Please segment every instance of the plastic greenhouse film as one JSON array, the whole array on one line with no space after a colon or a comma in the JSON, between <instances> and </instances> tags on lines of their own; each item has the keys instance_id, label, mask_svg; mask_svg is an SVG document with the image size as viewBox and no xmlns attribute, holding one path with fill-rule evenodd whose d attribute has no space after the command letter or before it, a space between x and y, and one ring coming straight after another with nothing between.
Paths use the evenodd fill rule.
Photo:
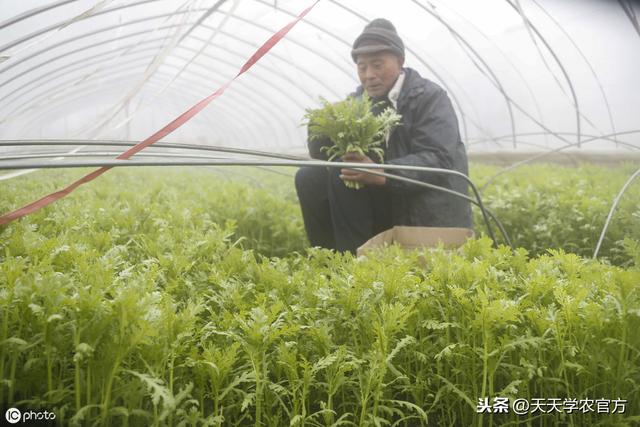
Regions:
<instances>
[{"instance_id":1,"label":"plastic greenhouse film","mask_svg":"<svg viewBox=\"0 0 640 427\"><path fill-rule=\"evenodd\" d=\"M223 93L235 79L247 71L257 62L293 28L319 1L316 1L290 22L269 38L245 63L237 74L230 80L210 95L203 99L145 140L121 154L116 158L120 160L127 159L168 135L183 125L201 111L211 102ZM102 167L75 181L68 186L9 213L0 216L0 226L34 212L66 196L81 185L91 181L108 171L111 167Z\"/></svg>"}]
</instances>

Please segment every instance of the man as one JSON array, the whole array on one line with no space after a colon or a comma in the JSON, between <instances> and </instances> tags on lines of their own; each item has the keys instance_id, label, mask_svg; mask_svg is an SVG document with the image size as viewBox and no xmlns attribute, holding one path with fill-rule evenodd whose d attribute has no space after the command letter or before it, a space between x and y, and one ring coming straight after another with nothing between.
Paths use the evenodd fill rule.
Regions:
<instances>
[{"instance_id":1,"label":"man","mask_svg":"<svg viewBox=\"0 0 640 427\"><path fill-rule=\"evenodd\" d=\"M467 201L447 193L396 180L347 169L302 167L296 174L295 182L307 234L311 245L355 253L356 249L374 235L395 225L445 227L471 227L471 210ZM450 169L469 174L465 147L460 138L457 118L445 91L410 68L404 68L404 45L392 23L385 19L376 19L368 24L353 45L352 55L361 84L352 96L361 96L365 91L375 104L394 107L402 117L401 124L389 134L385 150L385 164L421 166ZM448 175L416 171L384 170L388 173L429 183L467 194L467 183L461 178ZM314 159L327 160L327 155L319 148L332 142L325 140L308 143L310 155ZM350 153L342 157L344 162L374 163L371 157ZM358 190L345 187L344 181L360 182L365 187Z\"/></svg>"}]
</instances>

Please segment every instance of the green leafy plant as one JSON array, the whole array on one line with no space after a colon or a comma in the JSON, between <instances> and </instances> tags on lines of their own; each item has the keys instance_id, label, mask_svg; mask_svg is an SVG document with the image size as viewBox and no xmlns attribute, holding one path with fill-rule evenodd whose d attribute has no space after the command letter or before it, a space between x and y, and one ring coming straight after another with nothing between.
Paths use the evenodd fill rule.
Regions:
<instances>
[{"instance_id":1,"label":"green leafy plant","mask_svg":"<svg viewBox=\"0 0 640 427\"><path fill-rule=\"evenodd\" d=\"M384 151L381 147L387 135L401 121L401 117L391 106L385 109L377 116L372 111L374 105L366 93L359 97L349 97L341 102L331 103L321 97L322 108L316 109L307 109L305 117L308 121L309 136L310 140L320 140L328 138L333 145L320 148L326 152L330 160L348 153L357 153L363 155L375 155L382 164L384 160ZM346 181L345 185L351 188L363 188L360 183Z\"/></svg>"},{"instance_id":2,"label":"green leafy plant","mask_svg":"<svg viewBox=\"0 0 640 427\"><path fill-rule=\"evenodd\" d=\"M483 191L483 200L486 206L493 211L507 229L514 244L530 251L532 255L542 255L549 249L560 249L587 257L592 256L614 198L629 176L639 167L636 163L620 164L616 169L586 163L578 167L561 167L549 164L535 164L519 168L501 176ZM630 266L634 258L625 247L624 238L630 238L640 241L640 186L636 183L629 188L616 211L605 237L599 256L617 265ZM495 167L477 164L472 164L470 168L472 178L480 188L487 178L499 170ZM478 230L484 231L484 224L479 210L475 210L474 222Z\"/></svg>"},{"instance_id":3,"label":"green leafy plant","mask_svg":"<svg viewBox=\"0 0 640 427\"><path fill-rule=\"evenodd\" d=\"M487 238L473 239L454 252L441 249L406 253L392 247L357 258L288 241L284 225L299 216L295 199L289 198L290 180L262 178L263 190L242 176L230 183L206 171L155 170L116 170L59 203L0 229L0 406L55 412L58 425L85 426L368 426L617 425L636 425L640 407L640 279L638 240L627 237L624 245L635 265L626 269L557 249L533 256L524 249L494 248ZM613 413L541 411L531 415L477 413L478 398L625 399L626 411ZM69 174L52 171L8 181L0 205L5 211L71 179ZM525 230L527 218L513 216L513 227ZM637 198L620 208L625 216L637 207ZM577 227L567 238L577 240L581 231ZM269 256L287 250L285 257ZM303 226L294 222L292 233Z\"/></svg>"}]
</instances>

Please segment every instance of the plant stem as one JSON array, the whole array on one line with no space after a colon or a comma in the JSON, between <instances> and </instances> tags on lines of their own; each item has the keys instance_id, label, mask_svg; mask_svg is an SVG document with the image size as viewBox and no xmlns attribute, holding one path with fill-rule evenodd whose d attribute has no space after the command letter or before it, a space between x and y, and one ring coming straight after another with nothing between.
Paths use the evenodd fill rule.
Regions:
<instances>
[{"instance_id":1,"label":"plant stem","mask_svg":"<svg viewBox=\"0 0 640 427\"><path fill-rule=\"evenodd\" d=\"M81 395L80 391L81 385L81 361L76 357L74 361L74 391L75 399L76 413L80 410L81 406ZM80 341L80 335L78 330L77 319L76 324L74 328L74 345L77 351Z\"/></svg>"},{"instance_id":2,"label":"plant stem","mask_svg":"<svg viewBox=\"0 0 640 427\"><path fill-rule=\"evenodd\" d=\"M106 424L106 421L109 407L111 398L111 392L114 379L118 368L120 364L120 358L118 357L115 361L107 380L106 390L103 397L102 408L102 414L101 416L103 424Z\"/></svg>"},{"instance_id":3,"label":"plant stem","mask_svg":"<svg viewBox=\"0 0 640 427\"><path fill-rule=\"evenodd\" d=\"M488 360L489 348L488 337L487 326L485 322L485 314L483 314L483 343L484 341L483 350L483 376L481 398L490 397L486 395L487 386L488 368ZM478 419L478 427L482 427L483 415L482 412Z\"/></svg>"}]
</instances>

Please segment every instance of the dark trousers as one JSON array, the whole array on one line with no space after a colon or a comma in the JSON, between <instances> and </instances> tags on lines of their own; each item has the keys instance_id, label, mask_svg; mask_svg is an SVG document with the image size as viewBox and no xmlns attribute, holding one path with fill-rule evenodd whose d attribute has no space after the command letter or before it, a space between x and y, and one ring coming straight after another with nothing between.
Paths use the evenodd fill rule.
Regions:
<instances>
[{"instance_id":1,"label":"dark trousers","mask_svg":"<svg viewBox=\"0 0 640 427\"><path fill-rule=\"evenodd\" d=\"M344 183L339 177L340 168L308 167L302 167L297 172L295 178L296 189L300 203L305 227L309 241L311 245L341 251L348 251L354 253L358 247L376 234L387 229L392 226L391 208L391 200L387 189L383 187L367 186L357 190L346 187Z\"/></svg>"}]
</instances>

